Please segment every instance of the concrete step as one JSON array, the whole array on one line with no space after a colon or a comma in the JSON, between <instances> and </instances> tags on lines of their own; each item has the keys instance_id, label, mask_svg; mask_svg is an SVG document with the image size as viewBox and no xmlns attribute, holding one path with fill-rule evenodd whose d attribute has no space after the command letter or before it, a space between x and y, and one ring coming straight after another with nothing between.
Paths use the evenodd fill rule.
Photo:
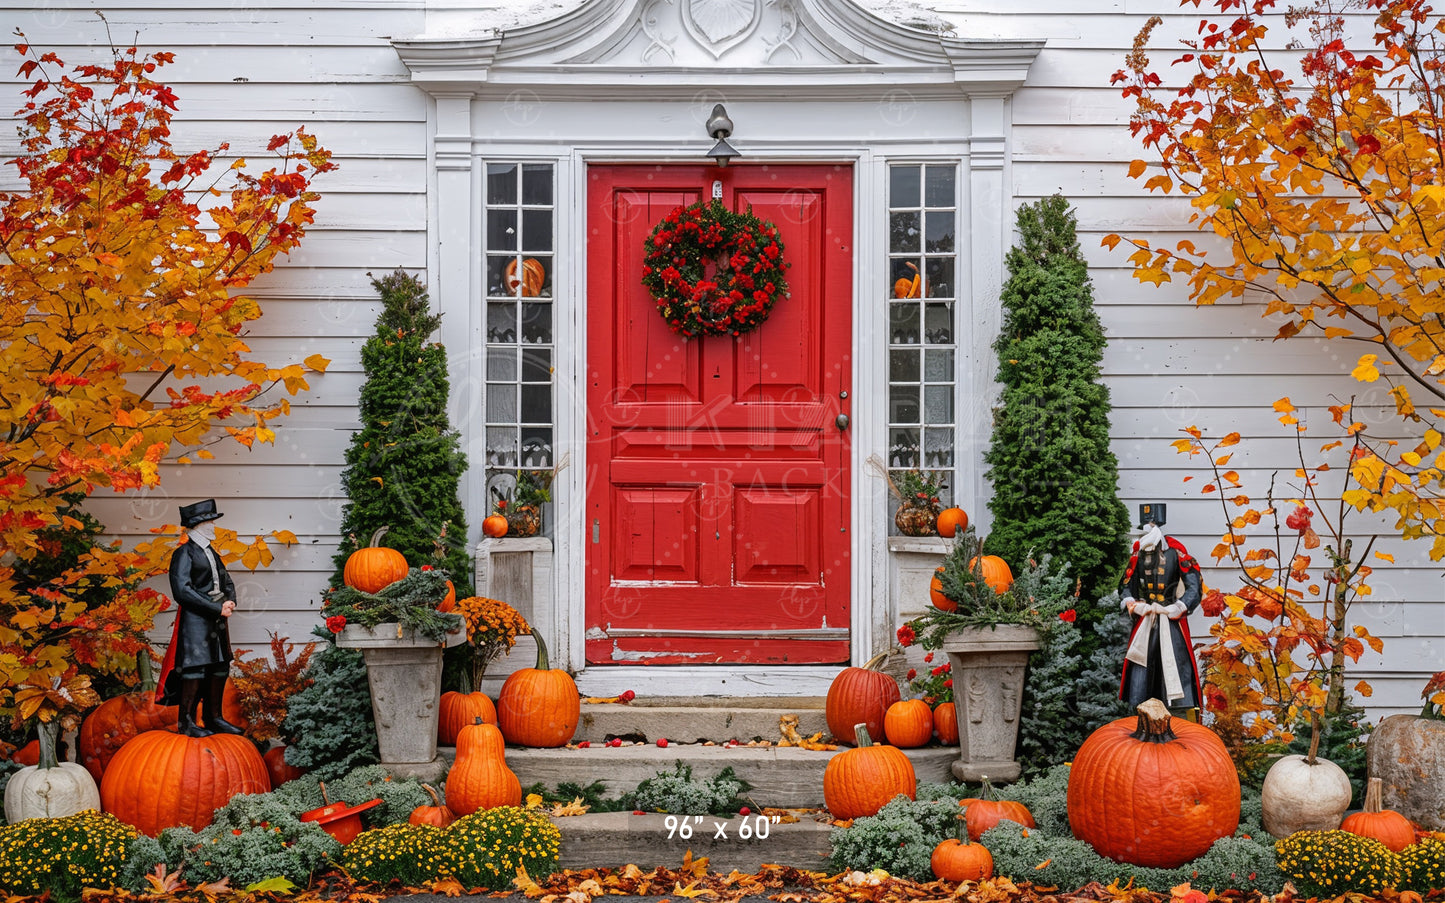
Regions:
<instances>
[{"instance_id":1,"label":"concrete step","mask_svg":"<svg viewBox=\"0 0 1445 903\"><path fill-rule=\"evenodd\" d=\"M587 703L582 706L581 718L574 742L598 743L617 737L651 743L661 738L676 742L726 741L732 739L744 742L755 739L778 741L781 737L779 721L784 714L797 714L799 733L805 738L828 730L824 712L824 699L820 697L739 700L720 697L701 697L684 699L655 699L627 704Z\"/></svg>"},{"instance_id":2,"label":"concrete step","mask_svg":"<svg viewBox=\"0 0 1445 903\"><path fill-rule=\"evenodd\" d=\"M797 822L773 824L768 816L756 814L731 818L672 816L657 814L601 813L553 818L562 835L559 863L562 868L619 867L630 863L644 870L680 866L689 849L695 859L707 856L709 872L726 874L732 870L752 874L768 863L820 871L831 871L828 861L831 851L828 839L831 828L825 817L796 812Z\"/></svg>"}]
</instances>

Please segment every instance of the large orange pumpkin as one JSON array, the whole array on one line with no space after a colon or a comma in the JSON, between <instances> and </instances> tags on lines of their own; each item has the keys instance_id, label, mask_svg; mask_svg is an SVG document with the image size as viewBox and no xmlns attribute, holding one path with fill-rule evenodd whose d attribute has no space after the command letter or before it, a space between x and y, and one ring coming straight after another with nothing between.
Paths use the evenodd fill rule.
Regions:
<instances>
[{"instance_id":1,"label":"large orange pumpkin","mask_svg":"<svg viewBox=\"0 0 1445 903\"><path fill-rule=\"evenodd\" d=\"M161 706L156 703L156 683L148 651L142 649L137 655L137 673L140 679L140 688L134 692L108 699L89 713L81 725L76 742L80 762L98 783L112 757L126 742L143 732L153 730L175 730L179 711L178 706Z\"/></svg>"},{"instance_id":2,"label":"large orange pumpkin","mask_svg":"<svg viewBox=\"0 0 1445 903\"><path fill-rule=\"evenodd\" d=\"M447 776L446 787L447 807L459 817L484 809L520 805L522 798L520 781L505 763L505 743L502 733L495 725L478 722L464 727L457 738L455 761Z\"/></svg>"},{"instance_id":3,"label":"large orange pumpkin","mask_svg":"<svg viewBox=\"0 0 1445 903\"><path fill-rule=\"evenodd\" d=\"M886 737L884 721L888 707L900 700L901 696L896 678L876 670L888 656L885 652L867 661L862 667L849 667L842 670L831 683L825 702L825 717L830 732L837 741L855 745L854 724L865 723L871 735Z\"/></svg>"},{"instance_id":4,"label":"large orange pumpkin","mask_svg":"<svg viewBox=\"0 0 1445 903\"><path fill-rule=\"evenodd\" d=\"M955 705L952 701L939 704L933 711L934 728L942 744L950 746L958 744L960 736L958 726Z\"/></svg>"},{"instance_id":5,"label":"large orange pumpkin","mask_svg":"<svg viewBox=\"0 0 1445 903\"><path fill-rule=\"evenodd\" d=\"M902 751L890 746L872 745L866 724L860 723L853 727L858 747L837 753L829 760L824 773L824 804L836 819L850 819L874 815L887 803L901 794L912 800L916 794L916 776L911 761Z\"/></svg>"},{"instance_id":6,"label":"large orange pumpkin","mask_svg":"<svg viewBox=\"0 0 1445 903\"><path fill-rule=\"evenodd\" d=\"M276 746L269 749L264 753L263 758L267 768L272 788L278 788L283 784L302 777L306 774L306 770L288 763L284 757L286 746Z\"/></svg>"},{"instance_id":7,"label":"large orange pumpkin","mask_svg":"<svg viewBox=\"0 0 1445 903\"><path fill-rule=\"evenodd\" d=\"M211 823L214 811L228 802L236 794L266 793L272 788L266 766L252 742L241 735L219 733L196 739L167 731L148 731L127 742L113 757L102 778L100 792L103 809L152 837L166 828L185 825L197 831Z\"/></svg>"},{"instance_id":8,"label":"large orange pumpkin","mask_svg":"<svg viewBox=\"0 0 1445 903\"><path fill-rule=\"evenodd\" d=\"M1138 706L1138 718L1121 718L1095 730L1075 755L1068 782L1067 811L1074 836L1091 844L1101 854L1116 861L1159 868L1175 868L1204 854L1217 839L1232 835L1238 826L1241 794L1236 768L1220 738L1206 727L1171 717L1162 702L1151 699Z\"/></svg>"},{"instance_id":9,"label":"large orange pumpkin","mask_svg":"<svg viewBox=\"0 0 1445 903\"><path fill-rule=\"evenodd\" d=\"M965 809L963 816L966 825L968 839L978 841L985 832L1004 820L1012 821L1028 828L1036 827L1033 816L1024 804L1014 801L994 799L991 785L985 778L981 797L961 799L959 805Z\"/></svg>"},{"instance_id":10,"label":"large orange pumpkin","mask_svg":"<svg viewBox=\"0 0 1445 903\"><path fill-rule=\"evenodd\" d=\"M933 874L938 878L958 882L967 880L980 881L993 877L993 861L991 853L982 844L951 838L938 843L931 854L930 865Z\"/></svg>"},{"instance_id":11,"label":"large orange pumpkin","mask_svg":"<svg viewBox=\"0 0 1445 903\"><path fill-rule=\"evenodd\" d=\"M885 712L885 735L888 743L899 748L914 748L926 745L932 738L934 726L933 714L927 703L920 699L901 700L891 705Z\"/></svg>"},{"instance_id":12,"label":"large orange pumpkin","mask_svg":"<svg viewBox=\"0 0 1445 903\"><path fill-rule=\"evenodd\" d=\"M464 693L455 691L448 691L441 695L439 707L438 730L438 744L448 746L455 745L459 733L466 726L474 723L479 719L485 723L496 724L498 720L496 709L491 699L483 693L478 691Z\"/></svg>"},{"instance_id":13,"label":"large orange pumpkin","mask_svg":"<svg viewBox=\"0 0 1445 903\"><path fill-rule=\"evenodd\" d=\"M1008 565L1001 557L992 555L982 555L981 572L983 581L997 593L1001 594L1007 592L1011 586L1014 578ZM979 558L973 558L968 562L968 567L971 572L978 566Z\"/></svg>"},{"instance_id":14,"label":"large orange pumpkin","mask_svg":"<svg viewBox=\"0 0 1445 903\"><path fill-rule=\"evenodd\" d=\"M580 719L580 701L575 681L563 670L550 668L546 646L541 636L533 632L538 649L536 668L521 669L508 676L499 693L497 704L497 723L507 742L529 747L561 747L571 740Z\"/></svg>"},{"instance_id":15,"label":"large orange pumpkin","mask_svg":"<svg viewBox=\"0 0 1445 903\"><path fill-rule=\"evenodd\" d=\"M1341 825L1342 830L1364 837L1375 839L1396 853L1415 842L1415 829L1411 821L1399 812L1382 808L1382 778L1372 777L1368 782L1362 811L1346 816Z\"/></svg>"},{"instance_id":16,"label":"large orange pumpkin","mask_svg":"<svg viewBox=\"0 0 1445 903\"><path fill-rule=\"evenodd\" d=\"M343 568L343 579L346 585L373 594L408 575L409 568L405 558L400 551L380 546L380 541L389 528L384 526L374 533L367 547L355 550L348 558Z\"/></svg>"}]
</instances>

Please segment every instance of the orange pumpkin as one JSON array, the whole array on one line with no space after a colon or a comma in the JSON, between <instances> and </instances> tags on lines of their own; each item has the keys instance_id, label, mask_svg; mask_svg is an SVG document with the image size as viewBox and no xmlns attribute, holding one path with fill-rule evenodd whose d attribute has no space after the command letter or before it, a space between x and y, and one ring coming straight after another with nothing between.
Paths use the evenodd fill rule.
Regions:
<instances>
[{"instance_id":1,"label":"orange pumpkin","mask_svg":"<svg viewBox=\"0 0 1445 903\"><path fill-rule=\"evenodd\" d=\"M82 723L76 739L79 760L97 782L101 780L104 769L116 752L128 741L141 733L151 730L175 730L179 711L178 706L161 706L156 703L156 686L152 664L147 650L141 650L137 656L137 673L140 679L140 688L134 692L108 699L88 714Z\"/></svg>"},{"instance_id":2,"label":"orange pumpkin","mask_svg":"<svg viewBox=\"0 0 1445 903\"><path fill-rule=\"evenodd\" d=\"M957 610L957 602L944 594L941 578L944 568L938 567L930 583L930 600L932 605L942 611L950 612Z\"/></svg>"},{"instance_id":3,"label":"orange pumpkin","mask_svg":"<svg viewBox=\"0 0 1445 903\"><path fill-rule=\"evenodd\" d=\"M490 698L480 691L468 692L447 691L441 695L439 707L438 730L438 744L446 746L454 745L461 730L466 726L479 720L491 724L496 724L498 720L496 708Z\"/></svg>"},{"instance_id":4,"label":"orange pumpkin","mask_svg":"<svg viewBox=\"0 0 1445 903\"><path fill-rule=\"evenodd\" d=\"M1016 801L998 800L994 799L991 785L985 778L983 782L982 797L959 800L959 805L965 809L963 816L966 825L968 838L973 841L978 841L985 832L1004 820L1012 821L1028 828L1035 827L1035 820L1025 805Z\"/></svg>"},{"instance_id":5,"label":"orange pumpkin","mask_svg":"<svg viewBox=\"0 0 1445 903\"><path fill-rule=\"evenodd\" d=\"M825 805L836 819L850 819L874 815L887 803L900 794L914 800L916 793L916 777L911 761L903 752L894 747L872 744L866 724L860 723L853 726L858 747L837 753L829 760L824 773L824 789Z\"/></svg>"},{"instance_id":6,"label":"orange pumpkin","mask_svg":"<svg viewBox=\"0 0 1445 903\"><path fill-rule=\"evenodd\" d=\"M519 286L523 297L535 297L539 295L545 281L545 269L542 263L534 258L527 258L522 261L522 276L520 281L517 276L517 263L516 259L511 260L506 267L505 276L506 291L510 294L515 294Z\"/></svg>"},{"instance_id":7,"label":"orange pumpkin","mask_svg":"<svg viewBox=\"0 0 1445 903\"><path fill-rule=\"evenodd\" d=\"M368 546L355 551L348 557L343 570L343 579L346 585L369 593L375 593L408 575L409 567L401 552L380 546L379 542L389 528L383 527L374 533Z\"/></svg>"},{"instance_id":8,"label":"orange pumpkin","mask_svg":"<svg viewBox=\"0 0 1445 903\"><path fill-rule=\"evenodd\" d=\"M268 772L272 788L278 788L283 784L302 777L307 773L305 769L289 764L284 757L286 746L274 746L266 751L263 756Z\"/></svg>"},{"instance_id":9,"label":"orange pumpkin","mask_svg":"<svg viewBox=\"0 0 1445 903\"><path fill-rule=\"evenodd\" d=\"M458 816L500 806L518 806L522 801L521 786L517 777L505 763L505 743L502 733L495 725L478 722L464 727L457 738L455 761L447 777L446 787L448 808Z\"/></svg>"},{"instance_id":10,"label":"orange pumpkin","mask_svg":"<svg viewBox=\"0 0 1445 903\"><path fill-rule=\"evenodd\" d=\"M485 518L482 523L482 529L485 536L496 538L502 537L506 535L508 527L508 522L505 516L498 514L492 514Z\"/></svg>"},{"instance_id":11,"label":"orange pumpkin","mask_svg":"<svg viewBox=\"0 0 1445 903\"><path fill-rule=\"evenodd\" d=\"M1413 823L1399 812L1382 808L1382 778L1372 777L1368 782L1362 811L1346 816L1341 825L1342 830L1364 837L1375 839L1396 853L1415 842L1416 834Z\"/></svg>"},{"instance_id":12,"label":"orange pumpkin","mask_svg":"<svg viewBox=\"0 0 1445 903\"><path fill-rule=\"evenodd\" d=\"M948 746L957 745L959 741L959 732L955 706L953 702L940 703L933 711L934 727L941 743Z\"/></svg>"},{"instance_id":13,"label":"orange pumpkin","mask_svg":"<svg viewBox=\"0 0 1445 903\"><path fill-rule=\"evenodd\" d=\"M456 814L443 802L435 788L423 782L422 787L429 793L433 801L433 806L417 806L409 816L408 822L412 825L429 825L439 828L444 828L451 824L456 818Z\"/></svg>"},{"instance_id":14,"label":"orange pumpkin","mask_svg":"<svg viewBox=\"0 0 1445 903\"><path fill-rule=\"evenodd\" d=\"M912 291L913 281L912 277L900 277L895 281L893 289L894 298L905 299L910 297Z\"/></svg>"},{"instance_id":15,"label":"orange pumpkin","mask_svg":"<svg viewBox=\"0 0 1445 903\"><path fill-rule=\"evenodd\" d=\"M437 611L443 613L451 612L454 609L456 601L456 591L452 581L446 580L447 592L442 602L437 605Z\"/></svg>"},{"instance_id":16,"label":"orange pumpkin","mask_svg":"<svg viewBox=\"0 0 1445 903\"><path fill-rule=\"evenodd\" d=\"M148 731L127 742L112 758L102 777L100 792L103 810L136 827L141 832L153 837L166 828L186 825L197 831L211 823L215 809L225 805L236 794L266 793L272 788L266 766L251 740L241 735L219 733L197 738L165 731Z\"/></svg>"},{"instance_id":17,"label":"orange pumpkin","mask_svg":"<svg viewBox=\"0 0 1445 903\"><path fill-rule=\"evenodd\" d=\"M1234 834L1240 817L1240 787L1236 768L1220 738L1206 727L1171 717L1163 703L1154 698L1138 706L1138 718L1120 718L1095 730L1075 755L1068 779L1067 812L1074 836L1091 844L1102 855L1122 863L1173 869L1204 854L1217 839Z\"/></svg>"},{"instance_id":18,"label":"orange pumpkin","mask_svg":"<svg viewBox=\"0 0 1445 903\"><path fill-rule=\"evenodd\" d=\"M497 704L497 722L508 743L532 747L561 747L571 740L580 719L580 700L575 682L567 672L549 667L547 648L541 636L534 632L533 637L539 647L536 668L521 669L508 676L499 693Z\"/></svg>"},{"instance_id":19,"label":"orange pumpkin","mask_svg":"<svg viewBox=\"0 0 1445 903\"><path fill-rule=\"evenodd\" d=\"M233 681L228 676L223 687L222 704L222 718L244 729L249 728L249 720L244 714L239 691Z\"/></svg>"},{"instance_id":20,"label":"orange pumpkin","mask_svg":"<svg viewBox=\"0 0 1445 903\"><path fill-rule=\"evenodd\" d=\"M860 667L846 667L832 680L825 702L825 716L830 732L837 741L855 745L854 724L865 723L871 735L886 736L884 721L888 707L902 698L895 677L876 670L887 657L887 653L880 653Z\"/></svg>"},{"instance_id":21,"label":"orange pumpkin","mask_svg":"<svg viewBox=\"0 0 1445 903\"><path fill-rule=\"evenodd\" d=\"M939 843L934 849L930 858L930 868L937 878L958 882L969 880L979 881L991 878L993 873L993 860L990 852L981 844L950 838Z\"/></svg>"},{"instance_id":22,"label":"orange pumpkin","mask_svg":"<svg viewBox=\"0 0 1445 903\"><path fill-rule=\"evenodd\" d=\"M39 751L39 742L36 738L16 750L12 755L12 761L23 766L38 766L40 756Z\"/></svg>"},{"instance_id":23,"label":"orange pumpkin","mask_svg":"<svg viewBox=\"0 0 1445 903\"><path fill-rule=\"evenodd\" d=\"M959 530L966 530L969 522L967 514L961 508L951 507L942 510L939 514L936 523L936 528L939 536L952 539Z\"/></svg>"},{"instance_id":24,"label":"orange pumpkin","mask_svg":"<svg viewBox=\"0 0 1445 903\"><path fill-rule=\"evenodd\" d=\"M990 555L982 556L981 572L983 581L997 593L1001 594L1007 591L1012 584L1014 578L1008 565L1001 557ZM968 562L968 568L972 573L978 566L979 558L973 558Z\"/></svg>"},{"instance_id":25,"label":"orange pumpkin","mask_svg":"<svg viewBox=\"0 0 1445 903\"><path fill-rule=\"evenodd\" d=\"M909 699L892 704L885 713L885 734L888 743L901 748L914 748L926 745L932 738L934 726L933 714L927 703L920 699Z\"/></svg>"}]
</instances>

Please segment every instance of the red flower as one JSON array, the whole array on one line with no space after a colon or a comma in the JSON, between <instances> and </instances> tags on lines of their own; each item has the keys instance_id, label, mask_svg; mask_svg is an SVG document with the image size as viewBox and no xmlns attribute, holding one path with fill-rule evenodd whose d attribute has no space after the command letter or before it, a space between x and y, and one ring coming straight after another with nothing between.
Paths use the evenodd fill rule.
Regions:
<instances>
[{"instance_id":1,"label":"red flower","mask_svg":"<svg viewBox=\"0 0 1445 903\"><path fill-rule=\"evenodd\" d=\"M434 570L433 565L422 565L420 568L421 571L430 571Z\"/></svg>"},{"instance_id":2,"label":"red flower","mask_svg":"<svg viewBox=\"0 0 1445 903\"><path fill-rule=\"evenodd\" d=\"M948 688L952 688L954 684L952 678L945 680L943 685Z\"/></svg>"},{"instance_id":3,"label":"red flower","mask_svg":"<svg viewBox=\"0 0 1445 903\"><path fill-rule=\"evenodd\" d=\"M1059 614L1060 619L1068 623L1074 623L1076 620L1077 614L1075 609L1071 608Z\"/></svg>"},{"instance_id":4,"label":"red flower","mask_svg":"<svg viewBox=\"0 0 1445 903\"><path fill-rule=\"evenodd\" d=\"M1311 509L1303 505L1298 505L1295 509L1286 519L1286 526L1302 534L1309 530L1312 513Z\"/></svg>"},{"instance_id":5,"label":"red flower","mask_svg":"<svg viewBox=\"0 0 1445 903\"><path fill-rule=\"evenodd\" d=\"M911 624L905 623L897 630L897 639L900 645L906 647L913 645L916 640L916 635Z\"/></svg>"},{"instance_id":6,"label":"red flower","mask_svg":"<svg viewBox=\"0 0 1445 903\"><path fill-rule=\"evenodd\" d=\"M1210 590L1202 599L1200 609L1207 617L1216 617L1223 613L1226 607L1226 603L1224 595L1217 590Z\"/></svg>"},{"instance_id":7,"label":"red flower","mask_svg":"<svg viewBox=\"0 0 1445 903\"><path fill-rule=\"evenodd\" d=\"M934 653L930 651L931 652L926 653L923 659L925 663L931 663L934 658Z\"/></svg>"},{"instance_id":8,"label":"red flower","mask_svg":"<svg viewBox=\"0 0 1445 903\"><path fill-rule=\"evenodd\" d=\"M912 681L916 679L917 675L916 669L910 668L906 675L906 680Z\"/></svg>"},{"instance_id":9,"label":"red flower","mask_svg":"<svg viewBox=\"0 0 1445 903\"><path fill-rule=\"evenodd\" d=\"M339 615L325 618L325 625L328 630L334 634L340 633L345 627L347 623L345 616Z\"/></svg>"}]
</instances>

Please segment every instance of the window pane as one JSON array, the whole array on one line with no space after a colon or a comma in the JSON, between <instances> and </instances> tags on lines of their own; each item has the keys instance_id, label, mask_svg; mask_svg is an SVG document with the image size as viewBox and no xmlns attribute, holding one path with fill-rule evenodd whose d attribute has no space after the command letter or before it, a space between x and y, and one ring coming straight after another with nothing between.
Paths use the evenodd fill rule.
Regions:
<instances>
[{"instance_id":1,"label":"window pane","mask_svg":"<svg viewBox=\"0 0 1445 903\"><path fill-rule=\"evenodd\" d=\"M896 428L890 430L889 466L896 468L910 468L919 466L919 431L915 429L900 429Z\"/></svg>"},{"instance_id":2,"label":"window pane","mask_svg":"<svg viewBox=\"0 0 1445 903\"><path fill-rule=\"evenodd\" d=\"M553 164L524 164L522 168L522 203L526 205L544 205L551 206L553 202Z\"/></svg>"},{"instance_id":3,"label":"window pane","mask_svg":"<svg viewBox=\"0 0 1445 903\"><path fill-rule=\"evenodd\" d=\"M915 350L893 350L889 352L890 364L889 380L893 382L919 382L919 352Z\"/></svg>"},{"instance_id":4,"label":"window pane","mask_svg":"<svg viewBox=\"0 0 1445 903\"><path fill-rule=\"evenodd\" d=\"M917 344L920 340L919 322L920 318L920 304L912 301L903 301L890 304L890 332L889 341L893 344Z\"/></svg>"},{"instance_id":5,"label":"window pane","mask_svg":"<svg viewBox=\"0 0 1445 903\"><path fill-rule=\"evenodd\" d=\"M517 362L515 352L510 350L498 349L492 349L487 352L486 359L487 380L498 382L515 382L517 378Z\"/></svg>"},{"instance_id":6,"label":"window pane","mask_svg":"<svg viewBox=\"0 0 1445 903\"><path fill-rule=\"evenodd\" d=\"M551 348L522 348L522 380L526 382L551 384Z\"/></svg>"},{"instance_id":7,"label":"window pane","mask_svg":"<svg viewBox=\"0 0 1445 903\"><path fill-rule=\"evenodd\" d=\"M506 274L509 266L515 263L515 256L488 256L487 261L487 294L493 297L514 295L514 290L508 290Z\"/></svg>"},{"instance_id":8,"label":"window pane","mask_svg":"<svg viewBox=\"0 0 1445 903\"><path fill-rule=\"evenodd\" d=\"M550 423L552 419L552 390L550 385L535 385L523 384L521 388L521 413L520 422L531 423Z\"/></svg>"},{"instance_id":9,"label":"window pane","mask_svg":"<svg viewBox=\"0 0 1445 903\"><path fill-rule=\"evenodd\" d=\"M551 427L523 427L521 431L522 451L524 465L539 468L549 468L554 464L553 446L552 441L553 431ZM527 460L533 463L527 464Z\"/></svg>"},{"instance_id":10,"label":"window pane","mask_svg":"<svg viewBox=\"0 0 1445 903\"><path fill-rule=\"evenodd\" d=\"M515 164L498 164L494 163L487 166L487 204L517 204L517 168Z\"/></svg>"},{"instance_id":11,"label":"window pane","mask_svg":"<svg viewBox=\"0 0 1445 903\"><path fill-rule=\"evenodd\" d=\"M954 387L949 384L939 386L925 386L924 393L925 422L932 424L951 424L953 420L953 395Z\"/></svg>"},{"instance_id":12,"label":"window pane","mask_svg":"<svg viewBox=\"0 0 1445 903\"><path fill-rule=\"evenodd\" d=\"M894 208L918 207L920 194L920 166L897 165L890 167L890 188L889 205Z\"/></svg>"},{"instance_id":13,"label":"window pane","mask_svg":"<svg viewBox=\"0 0 1445 903\"><path fill-rule=\"evenodd\" d=\"M487 210L487 248L492 251L515 251L518 247L517 224L517 214L516 210L491 209Z\"/></svg>"},{"instance_id":14,"label":"window pane","mask_svg":"<svg viewBox=\"0 0 1445 903\"><path fill-rule=\"evenodd\" d=\"M954 463L953 440L953 429L929 428L924 431L925 441L924 454L925 466L944 467L952 467Z\"/></svg>"},{"instance_id":15,"label":"window pane","mask_svg":"<svg viewBox=\"0 0 1445 903\"><path fill-rule=\"evenodd\" d=\"M952 349L942 350L929 349L924 351L924 380L928 382L949 382L951 387L955 376L954 369L954 353Z\"/></svg>"},{"instance_id":16,"label":"window pane","mask_svg":"<svg viewBox=\"0 0 1445 903\"><path fill-rule=\"evenodd\" d=\"M927 303L925 307L925 315L924 338L930 344L949 344L953 342L952 319L951 305L942 303Z\"/></svg>"},{"instance_id":17,"label":"window pane","mask_svg":"<svg viewBox=\"0 0 1445 903\"><path fill-rule=\"evenodd\" d=\"M494 302L487 303L487 342L492 343L511 343L516 341L516 304L512 302Z\"/></svg>"},{"instance_id":18,"label":"window pane","mask_svg":"<svg viewBox=\"0 0 1445 903\"><path fill-rule=\"evenodd\" d=\"M553 249L552 218L552 210L524 210L522 214L523 231L522 242L524 252L549 252Z\"/></svg>"},{"instance_id":19,"label":"window pane","mask_svg":"<svg viewBox=\"0 0 1445 903\"><path fill-rule=\"evenodd\" d=\"M523 302L522 307L522 336L521 341L526 344L551 344L553 340L552 333L551 316L552 312L551 305L547 303L539 303Z\"/></svg>"},{"instance_id":20,"label":"window pane","mask_svg":"<svg viewBox=\"0 0 1445 903\"><path fill-rule=\"evenodd\" d=\"M517 389L515 384L488 384L486 391L486 418L488 422L508 423L517 421Z\"/></svg>"},{"instance_id":21,"label":"window pane","mask_svg":"<svg viewBox=\"0 0 1445 903\"><path fill-rule=\"evenodd\" d=\"M951 298L956 297L956 290L954 286L954 256L946 257L931 257L926 260L924 269L929 286L928 298Z\"/></svg>"},{"instance_id":22,"label":"window pane","mask_svg":"<svg viewBox=\"0 0 1445 903\"><path fill-rule=\"evenodd\" d=\"M951 211L926 211L925 216L925 225L924 250L929 254L954 252L955 212Z\"/></svg>"},{"instance_id":23,"label":"window pane","mask_svg":"<svg viewBox=\"0 0 1445 903\"><path fill-rule=\"evenodd\" d=\"M955 167L951 165L931 165L926 168L925 202L928 207L957 207L955 188Z\"/></svg>"},{"instance_id":24,"label":"window pane","mask_svg":"<svg viewBox=\"0 0 1445 903\"><path fill-rule=\"evenodd\" d=\"M894 253L916 253L920 251L920 226L918 213L905 211L890 213L890 241L889 252Z\"/></svg>"},{"instance_id":25,"label":"window pane","mask_svg":"<svg viewBox=\"0 0 1445 903\"><path fill-rule=\"evenodd\" d=\"M915 386L893 386L890 393L890 419L892 423L900 425L917 425L919 421L919 389Z\"/></svg>"},{"instance_id":26,"label":"window pane","mask_svg":"<svg viewBox=\"0 0 1445 903\"><path fill-rule=\"evenodd\" d=\"M500 427L494 427L489 426L486 430L487 438L486 442L488 465L492 466L511 467L517 467L517 431L515 427L508 426Z\"/></svg>"}]
</instances>

